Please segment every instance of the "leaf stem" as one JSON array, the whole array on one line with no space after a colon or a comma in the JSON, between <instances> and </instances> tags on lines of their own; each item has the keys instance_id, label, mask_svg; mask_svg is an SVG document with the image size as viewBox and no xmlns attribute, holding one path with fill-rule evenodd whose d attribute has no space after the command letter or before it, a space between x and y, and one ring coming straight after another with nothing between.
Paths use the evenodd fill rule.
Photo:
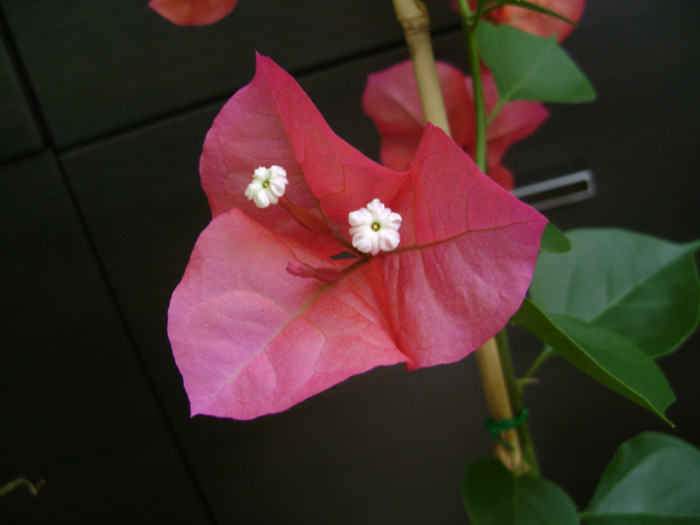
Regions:
<instances>
[{"instance_id":1,"label":"leaf stem","mask_svg":"<svg viewBox=\"0 0 700 525\"><path fill-rule=\"evenodd\" d=\"M477 29L479 17L471 15L467 0L458 0L462 24L465 36L465 41L468 53L472 79L474 102L476 139L475 140L474 160L477 165L482 171L486 172L487 166L487 151L486 147L487 129L487 125L485 105L477 38Z\"/></svg>"},{"instance_id":2,"label":"leaf stem","mask_svg":"<svg viewBox=\"0 0 700 525\"><path fill-rule=\"evenodd\" d=\"M489 125L496 117L500 111L504 106L507 103L505 99L500 99L499 97L499 100L490 113L487 118L487 125Z\"/></svg>"},{"instance_id":3,"label":"leaf stem","mask_svg":"<svg viewBox=\"0 0 700 525\"><path fill-rule=\"evenodd\" d=\"M547 346L532 363L523 376L520 380L526 380L532 378L534 374L539 368L542 364L555 354L554 349L551 347Z\"/></svg>"}]
</instances>

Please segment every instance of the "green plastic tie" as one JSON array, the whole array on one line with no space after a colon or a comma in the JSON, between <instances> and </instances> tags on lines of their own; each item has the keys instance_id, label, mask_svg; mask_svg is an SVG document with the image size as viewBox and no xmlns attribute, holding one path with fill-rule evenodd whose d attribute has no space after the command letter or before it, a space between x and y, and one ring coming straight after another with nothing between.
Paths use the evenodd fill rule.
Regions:
<instances>
[{"instance_id":1,"label":"green plastic tie","mask_svg":"<svg viewBox=\"0 0 700 525\"><path fill-rule=\"evenodd\" d=\"M485 425L491 434L494 440L503 446L510 450L515 450L514 446L501 438L500 433L515 428L524 423L528 415L528 409L524 407L518 416L512 418L508 418L497 421L491 418L486 419Z\"/></svg>"}]
</instances>

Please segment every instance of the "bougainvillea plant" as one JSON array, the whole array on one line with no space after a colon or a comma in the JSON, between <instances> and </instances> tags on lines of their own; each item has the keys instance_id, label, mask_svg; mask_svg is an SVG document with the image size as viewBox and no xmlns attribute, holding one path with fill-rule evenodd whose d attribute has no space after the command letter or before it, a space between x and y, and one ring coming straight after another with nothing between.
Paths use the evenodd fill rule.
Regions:
<instances>
[{"instance_id":1,"label":"bougainvillea plant","mask_svg":"<svg viewBox=\"0 0 700 525\"><path fill-rule=\"evenodd\" d=\"M173 295L169 315L169 333L177 363L183 375L193 413L248 419L286 408L353 375L375 367L405 362L409 369L448 363L464 358L497 333L520 306L531 280L545 218L490 181L439 128L426 127L409 170L397 173L371 161L334 134L296 82L269 59L258 56L256 77L224 106L207 135L200 164L202 182L215 217L198 241L182 281ZM266 192L281 178L287 182L267 199ZM383 245L381 235L397 233L396 241Z\"/></svg>"},{"instance_id":2,"label":"bougainvillea plant","mask_svg":"<svg viewBox=\"0 0 700 525\"><path fill-rule=\"evenodd\" d=\"M691 445L660 433L644 433L623 444L605 471L588 507L580 513L563 489L541 477L522 405L522 391L545 360L559 355L593 379L663 419L675 396L654 359L675 350L694 331L700 316L700 288L693 255L700 243L677 244L620 229L581 229L563 233L506 191L514 182L502 160L507 147L533 133L549 114L542 104L591 102L596 94L583 73L558 44L582 15L584 0L460 0L454 3L462 21L471 75L432 59L425 6L418 0L393 0L398 20L404 28L413 60L370 76L362 103L381 134L381 166L364 156L333 133L294 79L269 59L258 55L255 77L226 103L207 134L200 163L200 178L214 217L200 236L169 308L168 332L193 413L248 420L285 409L356 374L381 365L403 364L410 369L454 362L476 353L489 410L496 458L476 461L466 468L462 488L464 506L473 524L687 523L700 521L700 452ZM215 22L233 9L236 2L151 0L152 8L179 25ZM522 326L544 342L543 351L520 380L513 376L503 327L509 322Z\"/></svg>"}]
</instances>

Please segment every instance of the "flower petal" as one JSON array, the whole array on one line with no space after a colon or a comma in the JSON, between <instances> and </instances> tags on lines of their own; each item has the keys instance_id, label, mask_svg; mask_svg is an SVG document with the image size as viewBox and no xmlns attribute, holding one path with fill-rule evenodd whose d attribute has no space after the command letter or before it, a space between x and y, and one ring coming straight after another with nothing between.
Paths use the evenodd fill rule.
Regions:
<instances>
[{"instance_id":1,"label":"flower petal","mask_svg":"<svg viewBox=\"0 0 700 525\"><path fill-rule=\"evenodd\" d=\"M492 20L497 23L503 23L529 33L544 37L556 36L560 43L575 28L571 24L542 13L535 12L526 8L509 5L493 12ZM573 22L577 24L583 13L585 5L585 0L530 0L535 3L564 16Z\"/></svg>"},{"instance_id":2,"label":"flower petal","mask_svg":"<svg viewBox=\"0 0 700 525\"><path fill-rule=\"evenodd\" d=\"M237 0L150 0L149 7L168 20L173 23L180 26L187 26L191 25L198 26L206 25L214 23L220 20L230 13L236 5Z\"/></svg>"},{"instance_id":3,"label":"flower petal","mask_svg":"<svg viewBox=\"0 0 700 525\"><path fill-rule=\"evenodd\" d=\"M389 205L403 215L401 249L382 256L383 271L389 304L394 306L388 311L400 348L410 358L409 367L415 368L457 361L476 349L503 327L520 306L529 286L537 256L541 234L547 221L541 214L512 196L480 172L468 156L463 152L439 129L428 124L410 172L411 180Z\"/></svg>"},{"instance_id":4,"label":"flower petal","mask_svg":"<svg viewBox=\"0 0 700 525\"><path fill-rule=\"evenodd\" d=\"M255 169L260 166L279 165L286 170L289 182L285 194L294 205L308 209L324 216L341 235L347 235L347 211L359 208L375 197L385 202L394 196L405 177L376 163L345 142L332 131L312 102L292 77L268 58L258 55L256 73L251 83L238 91L223 107L207 135L200 163L200 174L214 217L236 206L263 225L279 230L290 221L289 214L282 209L258 209L244 197L245 190Z\"/></svg>"},{"instance_id":5,"label":"flower petal","mask_svg":"<svg viewBox=\"0 0 700 525\"><path fill-rule=\"evenodd\" d=\"M492 10L483 17L497 24L506 24L529 33L544 37L556 36L560 43L575 28L570 24L548 15L525 8L510 5ZM585 0L529 0L532 2L564 16L573 22L577 24L583 13L585 5ZM475 10L478 6L476 0L469 0L470 7ZM452 0L451 5L454 10L459 12L457 0Z\"/></svg>"},{"instance_id":6,"label":"flower petal","mask_svg":"<svg viewBox=\"0 0 700 525\"><path fill-rule=\"evenodd\" d=\"M381 136L380 157L385 166L398 170L407 169L415 154L423 130L423 116L411 61L406 61L386 70L370 75L363 96L363 108L373 121ZM487 128L487 151L488 171L494 180L501 181L506 189L513 189L512 175L500 164L505 153L510 146L535 132L550 114L542 103L518 101L506 104ZM454 141L472 155L475 147L473 96L471 77L466 77L456 68L445 63L438 62L437 68ZM492 75L484 69L482 75L486 112L490 113L498 102L498 92Z\"/></svg>"},{"instance_id":7,"label":"flower petal","mask_svg":"<svg viewBox=\"0 0 700 525\"><path fill-rule=\"evenodd\" d=\"M363 110L373 121L382 138L380 157L384 165L395 170L405 170L410 163L420 140L425 125L412 62L407 60L385 70L369 75L363 96ZM436 62L439 81L445 102L452 137L460 146L465 147L474 141L474 123L473 100L464 83L464 76L460 70L444 62Z\"/></svg>"},{"instance_id":8,"label":"flower petal","mask_svg":"<svg viewBox=\"0 0 700 525\"><path fill-rule=\"evenodd\" d=\"M168 331L174 354L190 400L192 413L246 419L283 410L354 375L381 365L391 365L407 360L396 347L380 311L380 276L377 262L371 262L331 286L283 271L289 261L301 260L312 265L339 264L322 258L313 250L261 226L237 209L216 217L198 239L185 275L173 294L169 310ZM329 240L338 250L343 248L337 241Z\"/></svg>"},{"instance_id":9,"label":"flower petal","mask_svg":"<svg viewBox=\"0 0 700 525\"><path fill-rule=\"evenodd\" d=\"M514 179L511 171L506 167L500 164L490 165L488 169L489 172L488 175L491 179L505 189L511 191L514 187Z\"/></svg>"},{"instance_id":10,"label":"flower petal","mask_svg":"<svg viewBox=\"0 0 700 525\"><path fill-rule=\"evenodd\" d=\"M266 226L273 228L290 221L289 214L278 207L259 211L245 196L245 191L256 169L278 165L286 170L288 182L285 195L298 206L318 211L318 205L307 185L276 106L276 92L285 88L276 78L270 78L269 60L258 56L258 68L252 82L236 92L223 107L215 119L206 137L200 162L200 178L214 217L234 208L239 208ZM310 111L313 105L303 93L297 102Z\"/></svg>"}]
</instances>

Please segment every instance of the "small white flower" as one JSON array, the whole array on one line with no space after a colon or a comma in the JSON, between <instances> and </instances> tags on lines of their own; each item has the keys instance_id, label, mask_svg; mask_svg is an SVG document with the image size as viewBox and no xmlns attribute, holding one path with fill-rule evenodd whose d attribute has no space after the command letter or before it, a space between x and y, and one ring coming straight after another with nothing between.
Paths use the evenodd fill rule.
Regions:
<instances>
[{"instance_id":1,"label":"small white flower","mask_svg":"<svg viewBox=\"0 0 700 525\"><path fill-rule=\"evenodd\" d=\"M399 229L402 221L402 217L385 206L379 199L375 198L363 208L349 213L348 219L351 227L348 231L352 237L352 245L361 252L376 255L381 251L391 251L399 245L400 239Z\"/></svg>"},{"instance_id":2,"label":"small white flower","mask_svg":"<svg viewBox=\"0 0 700 525\"><path fill-rule=\"evenodd\" d=\"M288 182L286 171L280 166L273 165L269 169L264 167L260 167L255 170L252 181L247 187L245 191L245 195L249 200L253 200L259 208L265 208L272 204L277 204L279 198L283 196Z\"/></svg>"}]
</instances>

